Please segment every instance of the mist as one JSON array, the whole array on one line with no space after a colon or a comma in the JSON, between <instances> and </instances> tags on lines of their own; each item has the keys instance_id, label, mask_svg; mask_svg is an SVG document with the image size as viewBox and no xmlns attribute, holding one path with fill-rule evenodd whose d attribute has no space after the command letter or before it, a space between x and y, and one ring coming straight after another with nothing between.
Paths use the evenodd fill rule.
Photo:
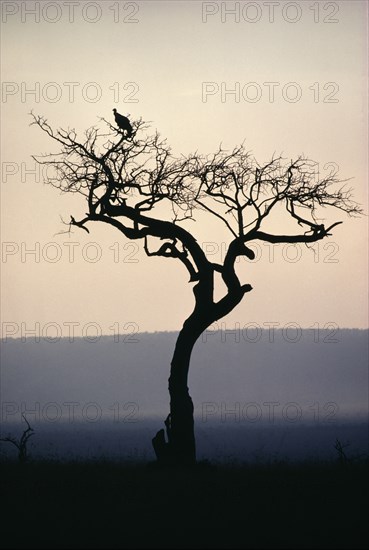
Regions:
<instances>
[{"instance_id":1,"label":"mist","mask_svg":"<svg viewBox=\"0 0 369 550\"><path fill-rule=\"evenodd\" d=\"M368 453L368 331L347 329L303 330L291 326L282 330L268 327L229 331L216 330L205 332L194 348L189 385L194 404L198 457L217 461L249 461L327 459L335 457L334 443L336 439L349 444L349 451L353 457ZM169 397L167 385L171 357L177 335L176 331L105 336L95 341L85 338L62 338L57 341L31 338L3 340L1 348L2 367L1 374L3 432L22 432L22 412L36 431L29 448L36 458L133 460L148 461L155 459L150 440L161 426L169 411ZM1 455L15 456L15 451L2 444Z\"/></svg>"}]
</instances>

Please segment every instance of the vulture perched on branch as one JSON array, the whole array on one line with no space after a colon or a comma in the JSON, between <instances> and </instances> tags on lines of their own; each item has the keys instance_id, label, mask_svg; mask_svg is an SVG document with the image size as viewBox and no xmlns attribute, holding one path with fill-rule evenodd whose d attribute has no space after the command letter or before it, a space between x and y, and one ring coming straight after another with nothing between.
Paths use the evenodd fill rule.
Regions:
<instances>
[{"instance_id":1,"label":"vulture perched on branch","mask_svg":"<svg viewBox=\"0 0 369 550\"><path fill-rule=\"evenodd\" d=\"M127 137L131 137L133 129L128 118L118 113L116 109L115 108L113 109L115 120L117 124L117 125L121 130L125 130L127 133Z\"/></svg>"}]
</instances>

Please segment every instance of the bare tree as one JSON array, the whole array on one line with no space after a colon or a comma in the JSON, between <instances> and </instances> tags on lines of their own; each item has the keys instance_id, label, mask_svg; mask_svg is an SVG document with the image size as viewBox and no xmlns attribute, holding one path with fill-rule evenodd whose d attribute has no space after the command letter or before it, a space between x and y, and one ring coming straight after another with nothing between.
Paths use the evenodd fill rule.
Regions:
<instances>
[{"instance_id":1,"label":"bare tree","mask_svg":"<svg viewBox=\"0 0 369 550\"><path fill-rule=\"evenodd\" d=\"M31 427L24 414L22 416L28 427L23 431L22 435L18 440L14 437L9 435L4 438L0 438L0 442L8 442L13 444L18 450L18 459L21 464L24 464L28 459L28 453L27 446L29 438L34 435L34 431Z\"/></svg>"},{"instance_id":2,"label":"bare tree","mask_svg":"<svg viewBox=\"0 0 369 550\"><path fill-rule=\"evenodd\" d=\"M170 414L166 421L167 442L162 429L153 440L158 460L177 463L194 463L196 459L194 429L193 404L187 384L191 354L195 343L204 330L234 309L252 288L250 284L242 284L235 270L235 262L240 255L252 260L255 256L248 243L258 240L274 243L313 243L326 237L342 221L337 221L327 226L318 219L318 210L330 206L353 216L362 213L359 205L353 201L351 192L334 173L317 181L309 160L302 157L287 163L280 157L273 157L266 165L260 165L242 145L228 152L220 148L213 156L203 156L197 153L175 158L167 144L157 132L153 135L146 135L148 127L142 120L135 121L130 139L103 118L108 130L104 133L96 127L89 128L80 141L74 129L54 130L43 117L32 114L33 122L58 145L58 152L36 157L37 162L47 165L47 182L63 192L80 194L84 197L87 208L85 216L78 220L71 216L69 229L74 225L89 232L90 222L102 222L114 227L129 239L141 239L147 256L159 256L178 259L187 270L193 289L195 306L192 313L185 321L176 342L169 378ZM223 264L211 262L191 232L183 227L183 222L195 219L196 210L201 210L216 218L229 230L230 238ZM264 220L281 211L296 222L298 232L291 234L275 234L264 231ZM226 292L220 300L214 300L214 276L218 271L226 286ZM169 206L167 220L162 220L164 202ZM161 243L153 250L152 238L157 238Z\"/></svg>"},{"instance_id":3,"label":"bare tree","mask_svg":"<svg viewBox=\"0 0 369 550\"><path fill-rule=\"evenodd\" d=\"M349 459L344 449L350 446L350 442L342 443L337 437L335 442L334 447L337 452L338 456L338 460L340 464L345 465L349 463Z\"/></svg>"}]
</instances>

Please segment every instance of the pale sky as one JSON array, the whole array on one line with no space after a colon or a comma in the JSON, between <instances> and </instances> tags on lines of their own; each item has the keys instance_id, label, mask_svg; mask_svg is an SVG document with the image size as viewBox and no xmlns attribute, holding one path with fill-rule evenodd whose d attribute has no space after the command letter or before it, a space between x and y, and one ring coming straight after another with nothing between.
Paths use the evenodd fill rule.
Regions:
<instances>
[{"instance_id":1,"label":"pale sky","mask_svg":"<svg viewBox=\"0 0 369 550\"><path fill-rule=\"evenodd\" d=\"M221 144L230 149L244 141L259 162L267 162L276 151L288 160L302 154L317 161L322 175L338 165L340 178L350 178L356 198L368 213L367 50L367 1L332 2L275 2L273 14L269 2L211 2L187 1L153 2L2 2L1 69L1 157L2 323L17 336L39 323L40 331L50 323L60 327L63 336L68 336L68 323L75 323L76 336L87 323L98 326L102 334L111 334L113 325L122 331L178 330L193 307L192 289L185 268L173 259L146 258L139 241L129 242L117 231L91 223L89 235L77 228L71 236L56 234L63 229L59 219L86 212L82 199L75 195L68 196L44 185L32 171L36 165L30 155L55 150L53 143L35 127L30 127L29 111L46 116L53 127L74 127L80 132L106 118L113 122L112 107L132 119L143 117L167 139L175 154L212 153ZM324 211L327 222L344 221L329 239L319 242L319 257L301 245L297 251L287 247L270 245L258 243L259 262L240 260L238 272L243 283L250 283L254 289L224 321L226 330L245 325L271 323L281 327L291 322L304 328L328 326L367 328L368 231L367 218L351 219L339 211ZM228 238L221 226L201 215L196 223L187 226L215 261L219 260Z\"/></svg>"}]
</instances>

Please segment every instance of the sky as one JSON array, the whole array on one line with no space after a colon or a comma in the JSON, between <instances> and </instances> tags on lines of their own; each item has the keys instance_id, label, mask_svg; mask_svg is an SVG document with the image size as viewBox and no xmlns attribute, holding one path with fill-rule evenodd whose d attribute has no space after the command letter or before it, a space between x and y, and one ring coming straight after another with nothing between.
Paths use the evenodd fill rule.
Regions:
<instances>
[{"instance_id":1,"label":"sky","mask_svg":"<svg viewBox=\"0 0 369 550\"><path fill-rule=\"evenodd\" d=\"M90 235L76 228L71 235L62 234L62 220L85 213L83 201L75 195L64 195L45 184L31 156L54 150L49 138L31 124L30 111L45 116L53 128L75 128L80 133L105 118L113 122L113 108L134 120L142 117L167 140L176 155L197 151L208 154L216 150L221 142L227 150L243 142L260 163L268 161L275 152L288 160L303 154L316 161L322 177L335 167L342 179L349 178L356 199L368 213L367 41L367 2L237 2L163 1L107 2L2 2L1 45L1 294L2 336L42 335L85 335L179 330L194 306L187 271L173 259L146 258L139 241L130 242L113 228L90 226ZM367 218L351 219L339 211L324 211L327 222L344 221L329 238L315 246L316 254L301 245L297 248L256 243L257 261L240 260L237 270L243 282L254 286L239 306L216 326L225 330L250 326L337 328L367 328L368 233ZM201 215L189 226L211 259L219 262L229 238L221 226Z\"/></svg>"}]
</instances>

